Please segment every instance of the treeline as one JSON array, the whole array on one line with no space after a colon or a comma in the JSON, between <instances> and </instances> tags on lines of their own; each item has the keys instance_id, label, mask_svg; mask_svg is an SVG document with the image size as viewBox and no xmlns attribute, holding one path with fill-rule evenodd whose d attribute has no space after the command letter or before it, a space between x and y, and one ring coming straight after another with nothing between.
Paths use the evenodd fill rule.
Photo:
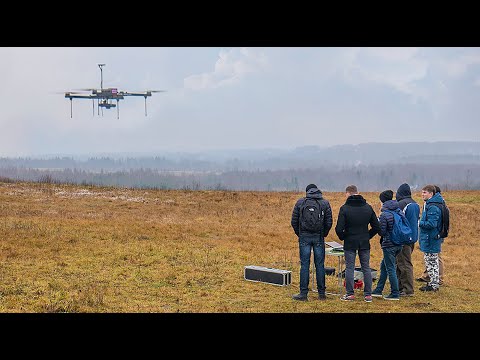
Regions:
<instances>
[{"instance_id":1,"label":"treeline","mask_svg":"<svg viewBox=\"0 0 480 360\"><path fill-rule=\"evenodd\" d=\"M426 184L434 183L445 189L480 189L480 164L395 164L390 166L386 165L365 165L338 167L323 167L300 169L246 171L242 170L218 172L210 171L172 171L144 168L119 171L106 171L102 168L95 172L78 169L55 169L45 170L23 167L0 167L0 181L31 181L35 182L109 186L132 188L209 190L243 190L266 191L303 191L305 184L314 182L324 191L343 191L348 184L356 184L361 191L381 191L388 188L395 190L401 183L407 182L414 188L420 189Z\"/></svg>"},{"instance_id":2,"label":"treeline","mask_svg":"<svg viewBox=\"0 0 480 360\"><path fill-rule=\"evenodd\" d=\"M0 168L10 168L14 167L36 169L61 169L84 170L90 172L108 172L146 169L144 168L152 169L174 171L174 170L209 171L219 170L222 166L214 162L186 156L173 159L157 156L151 157L142 157L138 158L132 157L121 158L103 157L91 157L85 160L81 160L70 157L55 157L42 159L34 158L0 158Z\"/></svg>"}]
</instances>

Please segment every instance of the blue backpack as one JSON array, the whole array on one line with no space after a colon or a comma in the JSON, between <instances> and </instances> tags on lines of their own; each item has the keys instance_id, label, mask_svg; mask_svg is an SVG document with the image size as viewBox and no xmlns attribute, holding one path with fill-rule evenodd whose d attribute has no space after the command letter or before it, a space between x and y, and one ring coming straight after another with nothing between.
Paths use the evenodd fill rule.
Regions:
<instances>
[{"instance_id":1,"label":"blue backpack","mask_svg":"<svg viewBox=\"0 0 480 360\"><path fill-rule=\"evenodd\" d=\"M401 210L397 211L385 210L391 212L394 218L394 223L392 231L390 234L390 239L394 244L399 245L413 244L415 241L412 237L412 231L409 224L408 220L406 218Z\"/></svg>"}]
</instances>

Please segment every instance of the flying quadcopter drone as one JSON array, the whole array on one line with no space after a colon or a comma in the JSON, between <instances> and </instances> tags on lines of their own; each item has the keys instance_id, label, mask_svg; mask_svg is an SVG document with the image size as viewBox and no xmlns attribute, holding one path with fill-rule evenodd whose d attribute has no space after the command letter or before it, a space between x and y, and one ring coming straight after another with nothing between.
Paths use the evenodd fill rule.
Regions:
<instances>
[{"instance_id":1,"label":"flying quadcopter drone","mask_svg":"<svg viewBox=\"0 0 480 360\"><path fill-rule=\"evenodd\" d=\"M119 100L123 100L127 96L143 96L145 100L145 116L147 116L147 102L146 104L147 97L152 96L152 93L165 92L165 90L148 90L141 92L136 92L120 91L116 88L103 88L103 68L107 64L98 64L101 74L100 89L82 89L79 91L73 91L65 92L65 98L70 98L71 119L73 116L73 99L92 99L93 104L93 115L95 108L95 98L97 101L98 116L101 112L103 117L103 109L117 108L117 120L119 117ZM112 102L115 100L116 104Z\"/></svg>"}]
</instances>

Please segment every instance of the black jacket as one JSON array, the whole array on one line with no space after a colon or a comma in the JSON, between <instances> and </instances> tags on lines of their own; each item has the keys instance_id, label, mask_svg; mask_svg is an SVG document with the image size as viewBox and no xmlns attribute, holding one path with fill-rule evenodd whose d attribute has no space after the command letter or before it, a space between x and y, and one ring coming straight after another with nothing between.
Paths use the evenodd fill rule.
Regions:
<instances>
[{"instance_id":1,"label":"black jacket","mask_svg":"<svg viewBox=\"0 0 480 360\"><path fill-rule=\"evenodd\" d=\"M335 229L337 235L340 240L344 241L344 250L361 250L370 249L370 239L377 234L380 228L378 219L373 209L362 196L357 194L349 196L346 201L340 208L337 223Z\"/></svg>"},{"instance_id":2,"label":"black jacket","mask_svg":"<svg viewBox=\"0 0 480 360\"><path fill-rule=\"evenodd\" d=\"M310 235L316 235L309 232L303 229L299 229L300 223L300 210L306 198L311 198L319 200L321 205L325 212L324 215L324 226L322 234L320 234L323 238L327 236L333 224L333 220L331 207L329 201L323 198L322 192L317 188L312 188L308 190L305 198L300 198L296 203L292 212L291 225L296 235L300 237L300 233Z\"/></svg>"}]
</instances>

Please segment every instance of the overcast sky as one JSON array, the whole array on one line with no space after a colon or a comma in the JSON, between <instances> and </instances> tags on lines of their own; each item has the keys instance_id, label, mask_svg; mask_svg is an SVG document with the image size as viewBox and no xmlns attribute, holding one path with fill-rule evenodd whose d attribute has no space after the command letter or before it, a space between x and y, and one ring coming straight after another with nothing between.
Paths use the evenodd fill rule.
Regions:
<instances>
[{"instance_id":1,"label":"overcast sky","mask_svg":"<svg viewBox=\"0 0 480 360\"><path fill-rule=\"evenodd\" d=\"M268 47L264 48L166 47L29 47L1 47L0 52L0 155L9 157L58 154L76 155L102 153L161 153L167 151L196 151L230 149L289 148L310 145L326 146L372 142L435 141L479 141L480 127L480 48L420 48ZM63 96L65 91L86 88L100 88L100 71L97 63L105 63L103 70L103 85L125 91L166 90L147 99L148 116L144 116L144 98L131 96L120 102L120 116L117 120L117 109L104 110L103 116L93 115L91 100L73 100L73 119L70 115L70 101Z\"/></svg>"}]
</instances>

